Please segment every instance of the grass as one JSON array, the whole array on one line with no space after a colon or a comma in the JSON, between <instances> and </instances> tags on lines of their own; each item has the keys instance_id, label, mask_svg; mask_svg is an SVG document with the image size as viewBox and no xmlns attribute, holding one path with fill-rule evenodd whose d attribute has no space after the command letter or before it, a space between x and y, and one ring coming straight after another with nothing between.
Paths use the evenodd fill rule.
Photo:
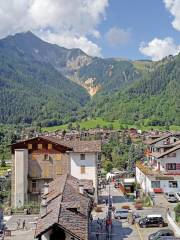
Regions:
<instances>
[{"instance_id":1,"label":"grass","mask_svg":"<svg viewBox=\"0 0 180 240\"><path fill-rule=\"evenodd\" d=\"M143 130L143 131L148 130L154 129L161 130L165 130L167 129L163 126L142 126L132 125L121 123L117 120L113 121L107 121L101 118L94 118L96 119L83 120L79 122L75 123L74 123L71 125L75 128L79 123L81 129L93 129L97 127L98 126L103 127L107 127L111 126L116 130L124 128L135 128ZM59 130L67 130L68 128L68 124L63 125L50 127L46 127L42 129L43 132L47 131L48 132L53 132ZM180 126L178 126L172 125L171 127L170 125L170 130L179 131L180 131Z\"/></svg>"}]
</instances>

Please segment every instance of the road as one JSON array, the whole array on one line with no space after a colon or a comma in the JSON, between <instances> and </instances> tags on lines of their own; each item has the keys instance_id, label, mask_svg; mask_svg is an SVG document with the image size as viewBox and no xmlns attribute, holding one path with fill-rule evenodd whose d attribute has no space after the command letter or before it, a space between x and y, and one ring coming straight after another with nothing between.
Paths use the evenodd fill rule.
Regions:
<instances>
[{"instance_id":1,"label":"road","mask_svg":"<svg viewBox=\"0 0 180 240\"><path fill-rule=\"evenodd\" d=\"M126 219L121 220L117 220L113 219L113 225L111 235L111 239L114 240L121 240L125 239L130 240L147 240L149 235L150 234L159 230L159 228L139 228L138 224L130 225L127 221ZM124 196L119 189L115 189L111 183L110 188L110 195L112 196L113 204L116 208L116 209L120 208L124 205L129 205L133 211L134 211L140 215L140 217L145 217L146 215L155 213L156 214L161 214L164 218L166 221L166 209L162 207L148 208L141 210L135 210L133 204L133 202L129 202ZM98 225L96 220L99 218L100 219L104 219L106 216L107 210L107 206L106 208L105 204L101 204L103 211L104 212L98 213L93 213L94 221L93 220L92 236L91 240L96 240L96 234L98 230ZM104 225L102 229L98 232L100 233L98 240L103 240L108 239L106 234L106 230ZM109 194L109 187L106 188L106 189L101 192L101 196L100 198L101 200L107 198Z\"/></svg>"}]
</instances>

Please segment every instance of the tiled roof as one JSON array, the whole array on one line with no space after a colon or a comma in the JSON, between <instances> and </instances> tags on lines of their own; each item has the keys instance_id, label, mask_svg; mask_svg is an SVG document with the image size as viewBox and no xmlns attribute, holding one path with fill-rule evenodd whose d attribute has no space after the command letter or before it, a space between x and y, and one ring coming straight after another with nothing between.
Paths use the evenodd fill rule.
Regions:
<instances>
[{"instance_id":1,"label":"tiled roof","mask_svg":"<svg viewBox=\"0 0 180 240\"><path fill-rule=\"evenodd\" d=\"M37 137L29 139L22 141L16 143L11 145L12 146L16 146L16 144L17 144L30 141L31 140L33 140L37 138L45 140L62 146L66 148L66 150L71 151L78 152L76 153L81 153L90 152L88 153L95 152L101 152L101 141L97 140L98 141L79 141L81 140L73 141L63 141L55 137L44 136L40 136L38 137Z\"/></svg>"},{"instance_id":2,"label":"tiled roof","mask_svg":"<svg viewBox=\"0 0 180 240\"><path fill-rule=\"evenodd\" d=\"M174 147L156 156L158 159L167 155L171 153L176 151L176 150L180 149L180 144L179 144Z\"/></svg>"},{"instance_id":3,"label":"tiled roof","mask_svg":"<svg viewBox=\"0 0 180 240\"><path fill-rule=\"evenodd\" d=\"M57 138L53 137L46 137L42 136L41 138L48 140L61 145L66 146L73 149L74 152L82 153L87 152L101 152L101 141L97 140L95 141L79 141L81 140L73 141L63 141Z\"/></svg>"},{"instance_id":4,"label":"tiled roof","mask_svg":"<svg viewBox=\"0 0 180 240\"><path fill-rule=\"evenodd\" d=\"M158 138L154 140L147 140L143 142L146 144L151 145L156 143L171 136L172 136L172 133L168 133L170 134L163 135L163 136Z\"/></svg>"},{"instance_id":5,"label":"tiled roof","mask_svg":"<svg viewBox=\"0 0 180 240\"><path fill-rule=\"evenodd\" d=\"M44 216L40 216L38 220L35 235L37 237L44 233L55 224L60 226L59 227L70 233L78 239L83 240L88 239L88 217L91 205L91 199L84 195L79 193L79 185L83 183L79 181L79 180L71 176L66 174L58 178L49 184L49 192L50 193L46 194L47 200L47 214ZM88 180L85 181L87 184Z\"/></svg>"}]
</instances>

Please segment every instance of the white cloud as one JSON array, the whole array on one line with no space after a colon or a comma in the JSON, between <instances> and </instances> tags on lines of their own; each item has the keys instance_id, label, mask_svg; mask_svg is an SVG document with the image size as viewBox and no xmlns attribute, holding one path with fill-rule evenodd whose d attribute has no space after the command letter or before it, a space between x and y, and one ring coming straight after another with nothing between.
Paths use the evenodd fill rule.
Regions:
<instances>
[{"instance_id":1,"label":"white cloud","mask_svg":"<svg viewBox=\"0 0 180 240\"><path fill-rule=\"evenodd\" d=\"M174 17L174 19L172 23L173 27L177 30L180 31L180 0L163 0L165 4L166 7Z\"/></svg>"},{"instance_id":2,"label":"white cloud","mask_svg":"<svg viewBox=\"0 0 180 240\"><path fill-rule=\"evenodd\" d=\"M41 38L49 42L57 44L61 46L65 46L67 48L79 48L81 49L88 54L94 56L101 56L101 48L95 44L91 41L86 38L88 37L82 36L76 36L70 33L65 33L60 35L49 32L45 32L45 34L42 32L40 36L41 36Z\"/></svg>"},{"instance_id":3,"label":"white cloud","mask_svg":"<svg viewBox=\"0 0 180 240\"><path fill-rule=\"evenodd\" d=\"M30 30L36 32L36 34L43 34L44 38L48 39L52 39L56 42L60 42L66 47L73 46L73 42L75 45L74 47L83 47L82 51L89 48L93 54L99 54L100 49L97 45L92 42L88 40L88 36L91 35L97 38L101 36L97 29L98 24L105 18L106 9L108 6L108 0L5 0L7 1L0 0L0 38L7 36L7 35ZM64 35L68 40L68 44L66 44L66 41L58 40L59 39L65 39ZM70 38L72 38L72 42L70 43ZM52 34L51 38L50 37L50 33ZM56 41L54 40L56 35Z\"/></svg>"},{"instance_id":4,"label":"white cloud","mask_svg":"<svg viewBox=\"0 0 180 240\"><path fill-rule=\"evenodd\" d=\"M164 39L160 39L156 38L149 42L148 44L142 43L141 44L139 49L141 53L149 57L150 57L155 61L160 60L165 57L169 55L177 55L180 51L180 45L177 45L175 44L173 39L169 37L168 37Z\"/></svg>"},{"instance_id":5,"label":"white cloud","mask_svg":"<svg viewBox=\"0 0 180 240\"><path fill-rule=\"evenodd\" d=\"M129 30L125 30L117 27L113 27L111 28L110 28L108 32L105 35L105 37L110 46L114 47L123 45L127 44L130 40L131 36L131 32Z\"/></svg>"}]
</instances>

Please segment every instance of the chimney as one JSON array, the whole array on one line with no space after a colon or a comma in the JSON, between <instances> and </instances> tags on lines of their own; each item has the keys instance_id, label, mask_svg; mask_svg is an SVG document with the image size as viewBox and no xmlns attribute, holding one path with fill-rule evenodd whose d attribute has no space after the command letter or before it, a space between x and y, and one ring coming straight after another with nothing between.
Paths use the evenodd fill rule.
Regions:
<instances>
[{"instance_id":1,"label":"chimney","mask_svg":"<svg viewBox=\"0 0 180 240\"><path fill-rule=\"evenodd\" d=\"M41 217L45 216L47 213L47 197L43 195L41 201L41 206L40 213Z\"/></svg>"},{"instance_id":2,"label":"chimney","mask_svg":"<svg viewBox=\"0 0 180 240\"><path fill-rule=\"evenodd\" d=\"M44 190L43 194L46 195L48 194L49 190L49 185L50 184L46 183L44 185Z\"/></svg>"},{"instance_id":3,"label":"chimney","mask_svg":"<svg viewBox=\"0 0 180 240\"><path fill-rule=\"evenodd\" d=\"M80 194L84 194L84 188L82 184L80 185L79 186L79 192Z\"/></svg>"}]
</instances>

